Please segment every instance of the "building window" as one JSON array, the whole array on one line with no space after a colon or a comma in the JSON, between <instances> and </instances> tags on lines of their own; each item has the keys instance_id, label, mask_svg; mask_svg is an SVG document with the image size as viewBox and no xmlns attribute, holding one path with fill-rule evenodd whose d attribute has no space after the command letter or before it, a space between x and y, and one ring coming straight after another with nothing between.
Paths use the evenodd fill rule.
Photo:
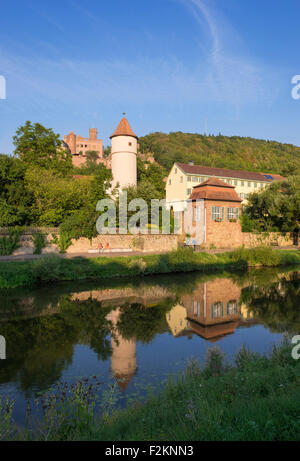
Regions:
<instances>
[{"instance_id":1,"label":"building window","mask_svg":"<svg viewBox=\"0 0 300 461\"><path fill-rule=\"evenodd\" d=\"M251 182L248 182L248 186L249 188L253 185L252 184Z\"/></svg>"},{"instance_id":2,"label":"building window","mask_svg":"<svg viewBox=\"0 0 300 461\"><path fill-rule=\"evenodd\" d=\"M193 178L193 182L197 182L198 180L198 179L195 175Z\"/></svg>"},{"instance_id":3,"label":"building window","mask_svg":"<svg viewBox=\"0 0 300 461\"><path fill-rule=\"evenodd\" d=\"M191 194L191 189L187 189L187 195L190 196Z\"/></svg>"},{"instance_id":4,"label":"building window","mask_svg":"<svg viewBox=\"0 0 300 461\"><path fill-rule=\"evenodd\" d=\"M224 306L222 302L220 302L211 305L211 319L219 318L224 316Z\"/></svg>"},{"instance_id":5,"label":"building window","mask_svg":"<svg viewBox=\"0 0 300 461\"><path fill-rule=\"evenodd\" d=\"M227 218L228 220L235 219L235 209L233 208L227 208Z\"/></svg>"},{"instance_id":6,"label":"building window","mask_svg":"<svg viewBox=\"0 0 300 461\"><path fill-rule=\"evenodd\" d=\"M235 301L229 301L227 304L227 315L229 316L233 315L237 315L238 313L238 302L234 300Z\"/></svg>"},{"instance_id":7,"label":"building window","mask_svg":"<svg viewBox=\"0 0 300 461\"><path fill-rule=\"evenodd\" d=\"M241 181L241 187L244 187L245 183L244 185L244 181Z\"/></svg>"},{"instance_id":8,"label":"building window","mask_svg":"<svg viewBox=\"0 0 300 461\"><path fill-rule=\"evenodd\" d=\"M178 171L176 167L174 173L177 174L177 170Z\"/></svg>"},{"instance_id":9,"label":"building window","mask_svg":"<svg viewBox=\"0 0 300 461\"><path fill-rule=\"evenodd\" d=\"M254 188L257 188L258 185L256 184L258 183L254 183Z\"/></svg>"},{"instance_id":10,"label":"building window","mask_svg":"<svg viewBox=\"0 0 300 461\"><path fill-rule=\"evenodd\" d=\"M198 206L196 208L196 222L200 222L201 220L201 208L202 207Z\"/></svg>"},{"instance_id":11,"label":"building window","mask_svg":"<svg viewBox=\"0 0 300 461\"><path fill-rule=\"evenodd\" d=\"M173 184L172 183L171 178L169 181L169 185Z\"/></svg>"},{"instance_id":12,"label":"building window","mask_svg":"<svg viewBox=\"0 0 300 461\"><path fill-rule=\"evenodd\" d=\"M239 208L227 208L227 218L229 221L232 220L238 220L239 218Z\"/></svg>"},{"instance_id":13,"label":"building window","mask_svg":"<svg viewBox=\"0 0 300 461\"><path fill-rule=\"evenodd\" d=\"M211 211L211 215L212 221L219 221L224 220L224 207L212 207Z\"/></svg>"},{"instance_id":14,"label":"building window","mask_svg":"<svg viewBox=\"0 0 300 461\"><path fill-rule=\"evenodd\" d=\"M238 185L238 181L236 180L234 180L234 185L237 186Z\"/></svg>"},{"instance_id":15,"label":"building window","mask_svg":"<svg viewBox=\"0 0 300 461\"><path fill-rule=\"evenodd\" d=\"M180 182L183 183L183 177L181 175Z\"/></svg>"},{"instance_id":16,"label":"building window","mask_svg":"<svg viewBox=\"0 0 300 461\"><path fill-rule=\"evenodd\" d=\"M188 182L191 182L191 176L188 176Z\"/></svg>"},{"instance_id":17,"label":"building window","mask_svg":"<svg viewBox=\"0 0 300 461\"><path fill-rule=\"evenodd\" d=\"M132 146L132 143L131 142L127 143L130 145L128 146Z\"/></svg>"}]
</instances>

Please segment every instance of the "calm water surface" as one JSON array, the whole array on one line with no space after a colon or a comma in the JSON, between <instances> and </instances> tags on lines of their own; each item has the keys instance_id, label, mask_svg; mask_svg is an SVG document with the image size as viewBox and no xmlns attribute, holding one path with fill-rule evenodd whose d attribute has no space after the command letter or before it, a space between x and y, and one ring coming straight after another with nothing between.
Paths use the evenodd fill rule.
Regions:
<instances>
[{"instance_id":1,"label":"calm water surface","mask_svg":"<svg viewBox=\"0 0 300 461\"><path fill-rule=\"evenodd\" d=\"M0 335L5 336L7 347L7 360L0 360L0 397L9 395L16 400L14 417L21 425L24 418L27 400L56 387L59 382L73 383L78 378L95 378L102 383L100 393L116 383L118 405L125 405L127 397L143 396L150 386L156 389L172 374L176 374L184 369L188 359L195 358L204 364L207 349L216 343L225 353L229 362L243 344L260 353L269 353L274 345L280 342L284 332L300 334L300 268L275 270L256 270L243 274L206 276L195 274L150 277L143 279L95 283L78 283L53 285L33 290L24 290L0 294Z\"/></svg>"}]
</instances>

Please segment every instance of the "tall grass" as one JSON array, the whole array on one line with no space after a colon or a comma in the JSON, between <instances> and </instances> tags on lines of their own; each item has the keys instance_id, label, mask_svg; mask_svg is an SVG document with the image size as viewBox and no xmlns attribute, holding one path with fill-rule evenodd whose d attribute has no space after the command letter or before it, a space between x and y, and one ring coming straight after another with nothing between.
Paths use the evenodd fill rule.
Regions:
<instances>
[{"instance_id":1,"label":"tall grass","mask_svg":"<svg viewBox=\"0 0 300 461\"><path fill-rule=\"evenodd\" d=\"M270 441L300 440L300 361L292 360L290 340L285 339L279 346L275 347L270 357L259 355L248 350L244 347L237 353L234 364L228 365L221 350L216 346L208 351L204 368L194 359L189 362L184 373L175 378L171 378L161 391L156 395L152 393L142 404L137 401L126 408L107 412L106 403L98 413L94 410L94 399L89 397L91 391L81 383L79 388L75 387L69 398L63 398L63 402L55 400L46 404L46 414L35 431L28 431L23 436L30 440L80 440L113 441ZM45 403L52 400L45 396ZM104 395L104 401L111 401Z\"/></svg>"}]
</instances>

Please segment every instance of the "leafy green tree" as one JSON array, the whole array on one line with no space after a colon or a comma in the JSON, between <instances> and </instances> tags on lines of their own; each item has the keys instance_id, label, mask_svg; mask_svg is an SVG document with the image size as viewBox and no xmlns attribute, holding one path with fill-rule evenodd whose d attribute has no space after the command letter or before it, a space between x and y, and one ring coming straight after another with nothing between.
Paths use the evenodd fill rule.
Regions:
<instances>
[{"instance_id":1,"label":"leafy green tree","mask_svg":"<svg viewBox=\"0 0 300 461\"><path fill-rule=\"evenodd\" d=\"M111 148L110 146L106 146L103 151L103 155L105 159L106 158L110 156L109 155L111 154Z\"/></svg>"},{"instance_id":2,"label":"leafy green tree","mask_svg":"<svg viewBox=\"0 0 300 461\"><path fill-rule=\"evenodd\" d=\"M15 156L19 158L28 165L35 165L44 168L56 169L64 173L70 171L72 167L72 162L71 157L67 151L62 148L62 143L59 135L54 133L52 129L48 129L38 123L33 124L29 121L27 121L24 126L20 127L13 138L13 140L15 147Z\"/></svg>"},{"instance_id":3,"label":"leafy green tree","mask_svg":"<svg viewBox=\"0 0 300 461\"><path fill-rule=\"evenodd\" d=\"M257 230L264 231L269 231L276 230L282 232L294 232L299 233L300 227L300 176L294 176L285 181L272 183L270 187L259 193L254 193L250 195L247 207L245 208L245 212L256 224Z\"/></svg>"},{"instance_id":4,"label":"leafy green tree","mask_svg":"<svg viewBox=\"0 0 300 461\"><path fill-rule=\"evenodd\" d=\"M0 154L0 226L6 226L24 225L29 223L29 209L33 201L33 196L26 188L24 181L25 173L26 169L24 164L18 159L2 154Z\"/></svg>"},{"instance_id":5,"label":"leafy green tree","mask_svg":"<svg viewBox=\"0 0 300 461\"><path fill-rule=\"evenodd\" d=\"M255 139L248 137L237 137L239 136L228 137L221 135L216 136L177 132L168 134L157 132L148 135L139 139L140 151L142 154L152 153L159 164L169 171L175 162L187 163L193 161L199 165L224 168L264 172L279 173L285 177L297 174L300 168L300 148L293 145L283 144L273 141Z\"/></svg>"},{"instance_id":6,"label":"leafy green tree","mask_svg":"<svg viewBox=\"0 0 300 461\"><path fill-rule=\"evenodd\" d=\"M99 157L98 151L90 150L86 152L87 163L95 164L97 161Z\"/></svg>"},{"instance_id":7,"label":"leafy green tree","mask_svg":"<svg viewBox=\"0 0 300 461\"><path fill-rule=\"evenodd\" d=\"M151 184L153 191L154 196L150 198L164 199L165 195L166 189L165 190L166 184L165 179L168 175L167 171L163 168L155 164L150 164L147 169L143 163L138 157L138 184Z\"/></svg>"},{"instance_id":8,"label":"leafy green tree","mask_svg":"<svg viewBox=\"0 0 300 461\"><path fill-rule=\"evenodd\" d=\"M34 197L34 202L30 210L31 216L31 221L36 224L43 226L59 226L65 219L76 211L90 204L91 198L91 178L85 178L78 180L71 177L63 177L57 174L56 172L35 166L33 166L27 169L25 177L26 186L29 191Z\"/></svg>"}]
</instances>

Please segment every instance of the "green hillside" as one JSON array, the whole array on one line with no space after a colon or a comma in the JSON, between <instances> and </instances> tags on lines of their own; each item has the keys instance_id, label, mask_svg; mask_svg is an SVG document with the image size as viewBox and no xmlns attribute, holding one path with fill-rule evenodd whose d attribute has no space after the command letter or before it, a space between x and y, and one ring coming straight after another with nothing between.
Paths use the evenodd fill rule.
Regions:
<instances>
[{"instance_id":1,"label":"green hillside","mask_svg":"<svg viewBox=\"0 0 300 461\"><path fill-rule=\"evenodd\" d=\"M218 136L208 136L197 134L193 134L178 132L167 134L156 132L140 138L140 151L143 153L152 152L156 161L169 170L175 161L185 163L192 161L196 164L206 166L264 172L271 172L288 176L296 173L300 174L300 147L273 141L260 140L251 138Z\"/></svg>"}]
</instances>

